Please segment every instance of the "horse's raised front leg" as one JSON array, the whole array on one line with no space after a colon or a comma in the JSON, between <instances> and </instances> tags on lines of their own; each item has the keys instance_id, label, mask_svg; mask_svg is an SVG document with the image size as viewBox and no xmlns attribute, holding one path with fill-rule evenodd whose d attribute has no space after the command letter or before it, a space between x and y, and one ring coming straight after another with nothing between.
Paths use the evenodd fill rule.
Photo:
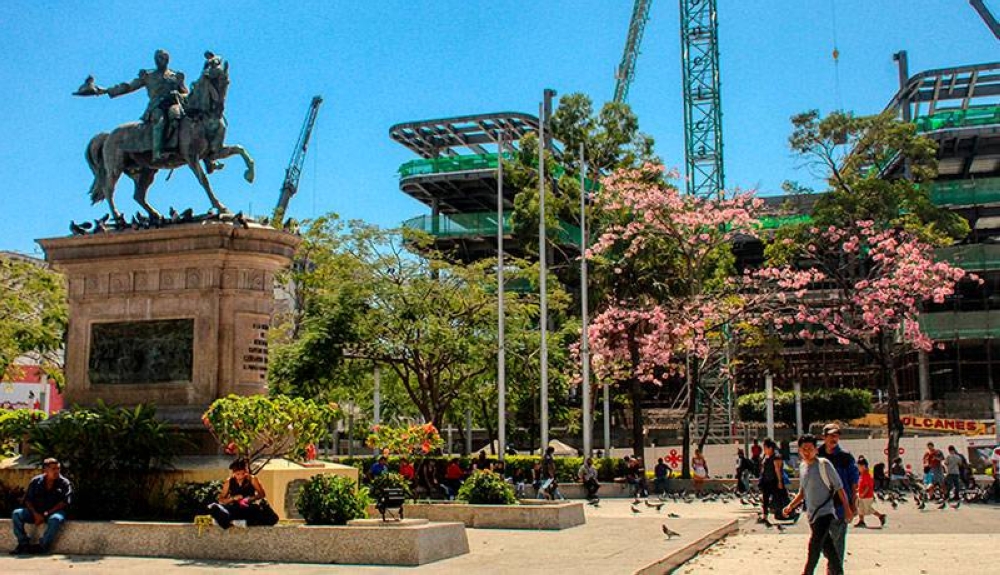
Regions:
<instances>
[{"instance_id":1,"label":"horse's raised front leg","mask_svg":"<svg viewBox=\"0 0 1000 575\"><path fill-rule=\"evenodd\" d=\"M213 207L217 209L220 214L226 214L231 212L218 200L213 191L207 175L202 167L199 158L194 157L188 160L188 165L205 191Z\"/></svg>"},{"instance_id":2,"label":"horse's raised front leg","mask_svg":"<svg viewBox=\"0 0 1000 575\"><path fill-rule=\"evenodd\" d=\"M162 220L163 216L146 201L147 193L155 178L156 170L152 169L142 169L138 176L133 178L135 185L134 199L142 208L146 210L151 220Z\"/></svg>"},{"instance_id":3,"label":"horse's raised front leg","mask_svg":"<svg viewBox=\"0 0 1000 575\"><path fill-rule=\"evenodd\" d=\"M228 145L222 147L210 157L210 160L214 160L226 158L239 154L247 166L244 175L245 180L251 184L255 178L255 168L254 161L245 148L239 145Z\"/></svg>"}]
</instances>

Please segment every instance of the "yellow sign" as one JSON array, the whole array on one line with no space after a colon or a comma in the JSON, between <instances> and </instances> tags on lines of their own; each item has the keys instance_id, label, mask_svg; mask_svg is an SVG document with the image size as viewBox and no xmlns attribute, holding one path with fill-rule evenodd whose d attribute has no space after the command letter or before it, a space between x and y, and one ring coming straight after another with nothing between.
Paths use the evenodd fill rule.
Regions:
<instances>
[{"instance_id":1,"label":"yellow sign","mask_svg":"<svg viewBox=\"0 0 1000 575\"><path fill-rule=\"evenodd\" d=\"M994 433L994 426L992 422L985 421L958 419L948 419L914 415L902 415L901 419L905 429L917 431L932 431L965 435L989 435ZM852 425L862 427L887 427L888 419L887 414L877 414L869 413L865 417L850 421Z\"/></svg>"}]
</instances>

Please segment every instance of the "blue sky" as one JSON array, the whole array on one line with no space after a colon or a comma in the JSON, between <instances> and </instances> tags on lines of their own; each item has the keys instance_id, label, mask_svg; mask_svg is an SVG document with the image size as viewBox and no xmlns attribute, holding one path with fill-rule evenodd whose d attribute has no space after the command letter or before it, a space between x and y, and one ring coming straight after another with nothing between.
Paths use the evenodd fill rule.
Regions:
<instances>
[{"instance_id":1,"label":"blue sky","mask_svg":"<svg viewBox=\"0 0 1000 575\"><path fill-rule=\"evenodd\" d=\"M388 127L398 122L502 110L536 112L543 87L589 94L598 104L611 96L631 11L630 0L496 1L161 2L140 7L138 2L6 1L0 23L0 74L4 79L4 131L0 167L5 223L0 229L0 249L36 253L35 238L66 235L69 221L101 217L106 205L90 206L87 194L92 178L82 153L92 135L138 118L146 104L143 93L112 99L69 96L89 73L103 86L132 79L140 68L151 68L153 50L163 47L172 53L171 66L195 77L207 48L230 60L232 81L227 108L230 142L245 145L257 160L258 178L252 186L241 181L238 160L212 178L217 194L233 209L265 214L272 210L311 96L325 97L297 196L293 199L289 215L305 218L332 211L389 227L428 210L399 192L396 169L414 155L388 138ZM784 180L813 181L788 150L789 116L814 107L827 112L840 106L863 114L880 111L898 88L893 52L907 48L912 71L1000 59L1000 45L965 0L719 0L721 66L727 184L775 194ZM677 0L656 0L653 5L630 98L643 130L656 137L658 154L671 166L684 166ZM168 183L162 174L149 194L154 206L208 208L207 200L188 170L178 170ZM123 178L117 196L122 211L135 213L131 182ZM839 95L832 55L835 31L840 52ZM990 0L988 6L1000 13L1000 1Z\"/></svg>"}]
</instances>

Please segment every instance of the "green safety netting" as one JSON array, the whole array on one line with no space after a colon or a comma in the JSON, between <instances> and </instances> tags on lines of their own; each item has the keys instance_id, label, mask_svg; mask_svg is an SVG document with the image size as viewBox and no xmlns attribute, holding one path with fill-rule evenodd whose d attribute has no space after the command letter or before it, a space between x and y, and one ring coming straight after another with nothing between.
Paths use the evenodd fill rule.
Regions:
<instances>
[{"instance_id":1,"label":"green safety netting","mask_svg":"<svg viewBox=\"0 0 1000 575\"><path fill-rule=\"evenodd\" d=\"M446 157L412 160L403 164L398 171L401 180L416 176L464 171L493 170L497 169L497 153L485 153ZM565 174L565 169L558 165L553 171L553 177L558 178ZM590 179L585 179L585 186L588 191L593 191L596 187ZM510 162L513 158L512 153L505 153L504 158Z\"/></svg>"},{"instance_id":2,"label":"green safety netting","mask_svg":"<svg viewBox=\"0 0 1000 575\"><path fill-rule=\"evenodd\" d=\"M1000 106L973 106L965 110L954 108L939 109L933 114L916 118L914 123L919 131L930 131L948 128L978 126L1000 124Z\"/></svg>"},{"instance_id":3,"label":"green safety netting","mask_svg":"<svg viewBox=\"0 0 1000 575\"><path fill-rule=\"evenodd\" d=\"M936 205L980 205L1000 202L1000 178L980 178L973 180L935 181L923 184L929 188L932 201Z\"/></svg>"},{"instance_id":4,"label":"green safety netting","mask_svg":"<svg viewBox=\"0 0 1000 575\"><path fill-rule=\"evenodd\" d=\"M454 237L469 237L492 236L497 233L497 216L495 212L476 212L472 213L440 215L436 216L428 215L420 216L404 221L402 225L407 228L420 230L439 238ZM564 222L559 222L559 228L553 231L556 239L566 245L578 245L580 241L580 227ZM512 214L504 214L503 230L505 234L512 233Z\"/></svg>"},{"instance_id":5,"label":"green safety netting","mask_svg":"<svg viewBox=\"0 0 1000 575\"><path fill-rule=\"evenodd\" d=\"M1000 270L1000 245L994 244L974 244L939 248L935 252L938 260L947 261L963 269L971 271L981 271Z\"/></svg>"},{"instance_id":6,"label":"green safety netting","mask_svg":"<svg viewBox=\"0 0 1000 575\"><path fill-rule=\"evenodd\" d=\"M993 337L1000 336L1000 311L993 310L989 311L973 311L926 313L919 315L920 328L930 337L936 340L945 340L954 338L967 339Z\"/></svg>"}]
</instances>

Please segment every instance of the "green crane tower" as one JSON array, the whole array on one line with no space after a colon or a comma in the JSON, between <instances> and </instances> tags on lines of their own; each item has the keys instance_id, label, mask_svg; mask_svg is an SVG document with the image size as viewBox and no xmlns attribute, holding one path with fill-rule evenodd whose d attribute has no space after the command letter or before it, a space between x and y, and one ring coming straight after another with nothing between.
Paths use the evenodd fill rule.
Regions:
<instances>
[{"instance_id":1,"label":"green crane tower","mask_svg":"<svg viewBox=\"0 0 1000 575\"><path fill-rule=\"evenodd\" d=\"M717 0L680 0L680 10L686 165L686 192L702 196L716 195L724 189L723 149L719 64L717 13Z\"/></svg>"}]
</instances>

